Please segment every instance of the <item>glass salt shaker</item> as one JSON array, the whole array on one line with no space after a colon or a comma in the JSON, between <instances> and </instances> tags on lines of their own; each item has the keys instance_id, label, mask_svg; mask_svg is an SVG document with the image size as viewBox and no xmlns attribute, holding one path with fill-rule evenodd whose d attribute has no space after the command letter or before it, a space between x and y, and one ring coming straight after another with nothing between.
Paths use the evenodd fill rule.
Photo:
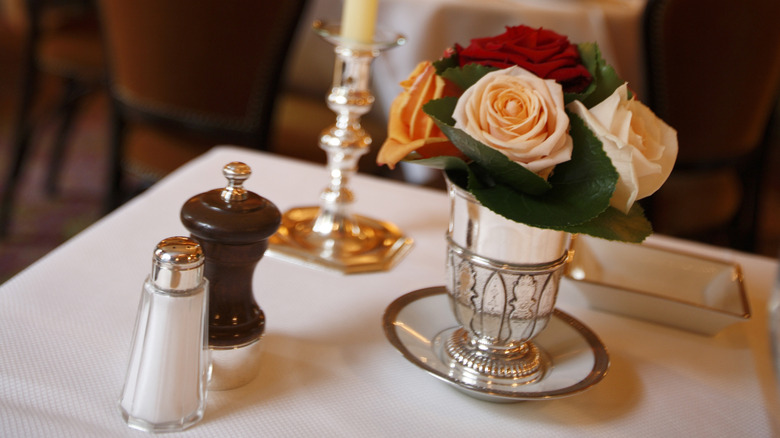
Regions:
<instances>
[{"instance_id":1,"label":"glass salt shaker","mask_svg":"<svg viewBox=\"0 0 780 438\"><path fill-rule=\"evenodd\" d=\"M136 321L128 370L119 405L122 416L130 427L149 432L168 432L184 430L198 422L204 415L209 367L206 327L208 311L208 281L203 277L204 255L199 244L188 237L171 237L161 241L154 251L151 275L145 281Z\"/></svg>"}]
</instances>

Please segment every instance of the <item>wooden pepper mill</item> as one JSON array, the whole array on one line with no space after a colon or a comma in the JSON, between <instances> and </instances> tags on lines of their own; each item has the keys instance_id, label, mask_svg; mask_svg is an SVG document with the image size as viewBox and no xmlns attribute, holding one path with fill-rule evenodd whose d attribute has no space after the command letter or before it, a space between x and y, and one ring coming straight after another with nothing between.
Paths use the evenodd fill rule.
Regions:
<instances>
[{"instance_id":1,"label":"wooden pepper mill","mask_svg":"<svg viewBox=\"0 0 780 438\"><path fill-rule=\"evenodd\" d=\"M239 162L232 162L223 167L223 174L229 182L225 188L212 190L192 197L182 207L180 217L185 227L190 231L192 238L199 242L205 255L205 276L210 284L208 340L212 363L212 372L209 389L218 390L234 388L248 383L255 377L260 353L260 340L265 330L265 315L254 299L252 281L256 266L268 247L268 238L276 232L280 224L281 214L278 208L270 201L244 188L242 183L251 176L251 167Z\"/></svg>"}]
</instances>

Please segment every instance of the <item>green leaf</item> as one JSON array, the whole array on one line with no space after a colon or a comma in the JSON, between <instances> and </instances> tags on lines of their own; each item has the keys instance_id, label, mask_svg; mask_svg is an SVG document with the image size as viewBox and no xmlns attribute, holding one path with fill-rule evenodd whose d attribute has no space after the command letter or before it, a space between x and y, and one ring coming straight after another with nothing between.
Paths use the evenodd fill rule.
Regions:
<instances>
[{"instance_id":1,"label":"green leaf","mask_svg":"<svg viewBox=\"0 0 780 438\"><path fill-rule=\"evenodd\" d=\"M518 192L539 195L549 190L551 186L547 181L524 167L512 161L502 153L481 143L463 131L452 126L455 122L451 116L458 100L454 98L443 98L431 101L423 106L423 110L434 120L445 135L451 140L453 144L467 156L486 171L482 172L477 169L477 174L490 177L492 181L482 180L491 185L493 180L502 182Z\"/></svg>"},{"instance_id":2,"label":"green leaf","mask_svg":"<svg viewBox=\"0 0 780 438\"><path fill-rule=\"evenodd\" d=\"M552 186L548 181L533 172L509 159L506 155L474 139L460 129L442 124L440 128L461 151L486 171L478 174L489 174L492 179L507 185L515 191L532 195L540 195L550 190Z\"/></svg>"},{"instance_id":3,"label":"green leaf","mask_svg":"<svg viewBox=\"0 0 780 438\"><path fill-rule=\"evenodd\" d=\"M459 66L459 59L457 54L452 54L451 56L442 58L432 63L436 70L436 74L440 75L446 70L450 68L455 68Z\"/></svg>"},{"instance_id":4,"label":"green leaf","mask_svg":"<svg viewBox=\"0 0 780 438\"><path fill-rule=\"evenodd\" d=\"M646 218L643 210L640 205L635 203L632 207L627 215L611 206L603 213L589 222L575 226L570 227L568 231L576 233L585 234L609 240L623 241L635 243L640 243L653 232L651 223Z\"/></svg>"},{"instance_id":5,"label":"green leaf","mask_svg":"<svg viewBox=\"0 0 780 438\"><path fill-rule=\"evenodd\" d=\"M422 108L424 112L438 122L452 127L456 122L452 116L458 100L458 97L442 97L442 98L431 100L425 104L424 104Z\"/></svg>"},{"instance_id":6,"label":"green leaf","mask_svg":"<svg viewBox=\"0 0 780 438\"><path fill-rule=\"evenodd\" d=\"M448 68L441 73L440 76L456 84L462 91L467 89L488 73L497 70L499 68L480 65L471 63L461 67L456 67Z\"/></svg>"},{"instance_id":7,"label":"green leaf","mask_svg":"<svg viewBox=\"0 0 780 438\"><path fill-rule=\"evenodd\" d=\"M575 226L589 222L603 213L607 209L618 178L617 173L603 149L601 143L576 115L570 114L571 124L570 132L574 139L574 147L571 160L557 165L549 180L552 188L541 196L534 196L518 192L509 186L499 182L494 187L470 183L468 190L486 207L508 219L541 228L548 228L576 232Z\"/></svg>"},{"instance_id":8,"label":"green leaf","mask_svg":"<svg viewBox=\"0 0 780 438\"><path fill-rule=\"evenodd\" d=\"M583 64L593 76L593 81L583 93L566 93L564 99L567 104L574 100L579 100L589 109L611 95L624 81L618 76L613 67L602 58L601 53L596 43L582 43L577 45Z\"/></svg>"}]
</instances>

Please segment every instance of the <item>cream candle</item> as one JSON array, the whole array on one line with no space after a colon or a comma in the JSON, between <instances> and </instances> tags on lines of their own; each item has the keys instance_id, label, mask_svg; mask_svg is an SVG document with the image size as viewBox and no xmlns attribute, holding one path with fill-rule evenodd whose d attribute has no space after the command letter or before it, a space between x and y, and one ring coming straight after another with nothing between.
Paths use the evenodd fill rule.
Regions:
<instances>
[{"instance_id":1,"label":"cream candle","mask_svg":"<svg viewBox=\"0 0 780 438\"><path fill-rule=\"evenodd\" d=\"M344 0L341 28L341 34L342 38L356 41L363 43L369 43L373 42L378 6L378 0Z\"/></svg>"}]
</instances>

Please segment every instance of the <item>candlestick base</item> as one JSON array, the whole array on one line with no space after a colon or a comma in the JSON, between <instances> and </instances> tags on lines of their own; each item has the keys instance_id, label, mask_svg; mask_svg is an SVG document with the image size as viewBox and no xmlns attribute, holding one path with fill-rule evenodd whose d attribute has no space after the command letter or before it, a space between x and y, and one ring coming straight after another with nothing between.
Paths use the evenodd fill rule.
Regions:
<instances>
[{"instance_id":1,"label":"candlestick base","mask_svg":"<svg viewBox=\"0 0 780 438\"><path fill-rule=\"evenodd\" d=\"M340 227L336 227L329 233L319 233L315 231L320 213L320 207L303 207L290 209L283 216L281 225L277 233L270 240L269 254L277 258L308 267L348 274L390 270L403 258L413 245L413 240L407 237L393 224L354 214L348 223Z\"/></svg>"}]
</instances>

